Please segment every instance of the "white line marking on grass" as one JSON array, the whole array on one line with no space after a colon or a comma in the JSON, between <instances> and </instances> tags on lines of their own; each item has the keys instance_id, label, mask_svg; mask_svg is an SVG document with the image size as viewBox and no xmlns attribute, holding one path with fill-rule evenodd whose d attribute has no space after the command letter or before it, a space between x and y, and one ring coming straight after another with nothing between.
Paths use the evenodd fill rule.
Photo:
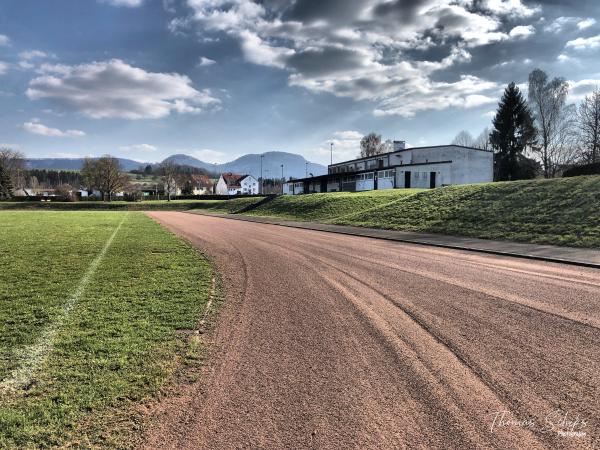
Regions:
<instances>
[{"instance_id":1,"label":"white line marking on grass","mask_svg":"<svg viewBox=\"0 0 600 450\"><path fill-rule=\"evenodd\" d=\"M19 354L22 360L20 366L11 372L9 376L0 383L0 392L16 391L20 389L28 388L31 384L33 375L39 368L53 348L55 338L58 331L62 326L72 310L83 294L88 284L108 250L128 215L126 212L123 218L106 242L100 252L90 264L86 272L80 281L74 293L62 306L61 310L55 319L43 332L37 341L32 345L20 351Z\"/></svg>"}]
</instances>

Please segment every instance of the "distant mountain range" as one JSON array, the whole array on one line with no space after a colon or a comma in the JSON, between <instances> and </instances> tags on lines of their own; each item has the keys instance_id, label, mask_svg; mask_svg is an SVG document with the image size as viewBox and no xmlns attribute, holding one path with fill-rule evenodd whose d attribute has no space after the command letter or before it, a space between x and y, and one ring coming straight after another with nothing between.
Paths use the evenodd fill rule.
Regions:
<instances>
[{"instance_id":1,"label":"distant mountain range","mask_svg":"<svg viewBox=\"0 0 600 450\"><path fill-rule=\"evenodd\" d=\"M325 166L307 161L303 156L296 154L284 152L267 152L262 154L263 158L262 164L263 170L263 176L266 178L280 178L282 173L281 168L283 164L284 177L304 178L307 172L316 175L327 174L327 169ZM165 159L180 165L185 165L202 168L211 171L221 173L226 172L230 172L242 174L250 174L257 178L261 175L261 154L248 154L238 158L233 161L221 164L215 164L207 163L187 155L178 154L171 156Z\"/></svg>"},{"instance_id":2,"label":"distant mountain range","mask_svg":"<svg viewBox=\"0 0 600 450\"><path fill-rule=\"evenodd\" d=\"M263 177L268 178L280 178L282 171L281 167L283 164L283 174L286 179L290 177L299 178L305 177L306 173L316 175L327 174L326 166L310 162L300 155L286 152L267 152L262 155ZM219 164L211 164L185 154L176 154L164 159L180 165L202 168L216 173L231 172L242 174L250 174L257 178L261 176L261 154L247 154L227 163ZM83 164L84 158L40 158L40 159L27 159L27 166L32 169L80 170ZM146 163L122 158L118 158L124 170L129 171L151 164L155 167L156 163Z\"/></svg>"},{"instance_id":3,"label":"distant mountain range","mask_svg":"<svg viewBox=\"0 0 600 450\"><path fill-rule=\"evenodd\" d=\"M61 170L79 170L83 167L84 158L35 158L33 159L27 159L26 162L28 168L33 169ZM148 164L129 159L122 158L118 158L120 162L122 169L126 171L137 169L141 166L147 165Z\"/></svg>"}]
</instances>

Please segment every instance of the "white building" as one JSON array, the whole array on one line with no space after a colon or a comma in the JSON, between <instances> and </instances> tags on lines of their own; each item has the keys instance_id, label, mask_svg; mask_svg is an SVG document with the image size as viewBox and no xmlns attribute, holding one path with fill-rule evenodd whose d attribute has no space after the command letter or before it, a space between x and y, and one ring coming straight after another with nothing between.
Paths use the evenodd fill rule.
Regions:
<instances>
[{"instance_id":1,"label":"white building","mask_svg":"<svg viewBox=\"0 0 600 450\"><path fill-rule=\"evenodd\" d=\"M330 165L327 175L291 181L284 184L283 194L346 191L350 192L380 189L407 188L434 188L448 185L493 182L493 152L485 150L455 145L409 148L405 148L403 141L393 141L394 151L370 157L360 158Z\"/></svg>"},{"instance_id":2,"label":"white building","mask_svg":"<svg viewBox=\"0 0 600 450\"><path fill-rule=\"evenodd\" d=\"M226 173L221 175L216 186L216 194L221 195L230 195L253 194L259 194L259 183L252 175L242 175L230 173Z\"/></svg>"}]
</instances>

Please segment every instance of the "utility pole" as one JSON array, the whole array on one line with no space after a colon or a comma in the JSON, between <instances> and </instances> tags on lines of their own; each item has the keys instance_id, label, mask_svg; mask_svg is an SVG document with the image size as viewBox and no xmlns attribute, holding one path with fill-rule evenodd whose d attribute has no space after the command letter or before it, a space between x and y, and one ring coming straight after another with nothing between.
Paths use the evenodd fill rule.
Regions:
<instances>
[{"instance_id":1,"label":"utility pole","mask_svg":"<svg viewBox=\"0 0 600 450\"><path fill-rule=\"evenodd\" d=\"M285 165L281 164L281 192L283 195L283 186L285 181L284 174L284 166Z\"/></svg>"},{"instance_id":2,"label":"utility pole","mask_svg":"<svg viewBox=\"0 0 600 450\"><path fill-rule=\"evenodd\" d=\"M264 154L261 154L260 157L260 170L261 174L260 179L260 194L264 193L263 192L263 162Z\"/></svg>"}]
</instances>

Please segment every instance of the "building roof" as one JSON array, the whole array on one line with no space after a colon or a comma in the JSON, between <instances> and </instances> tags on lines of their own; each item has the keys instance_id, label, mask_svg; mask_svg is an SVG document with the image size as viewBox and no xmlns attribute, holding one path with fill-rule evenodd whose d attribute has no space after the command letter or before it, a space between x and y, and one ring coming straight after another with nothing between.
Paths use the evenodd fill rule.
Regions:
<instances>
[{"instance_id":1,"label":"building roof","mask_svg":"<svg viewBox=\"0 0 600 450\"><path fill-rule=\"evenodd\" d=\"M210 179L207 175L193 174L190 177L193 183L198 187L211 187L212 183Z\"/></svg>"},{"instance_id":2,"label":"building roof","mask_svg":"<svg viewBox=\"0 0 600 450\"><path fill-rule=\"evenodd\" d=\"M386 157L392 154L397 153L415 150L431 149L449 147L456 147L463 148L471 150L493 153L493 150L488 150L460 145L454 144L450 144L446 145L425 146L419 147L411 147L403 149L395 150L388 152L376 155L366 157L362 157L350 160L339 162L334 163L329 165L329 167L334 166L345 164L381 157Z\"/></svg>"},{"instance_id":3,"label":"building roof","mask_svg":"<svg viewBox=\"0 0 600 450\"><path fill-rule=\"evenodd\" d=\"M250 175L244 175L236 174L229 172L231 173L225 173L221 174L221 176L224 180L228 188L236 188L241 187L241 183L244 179L248 177Z\"/></svg>"}]
</instances>

